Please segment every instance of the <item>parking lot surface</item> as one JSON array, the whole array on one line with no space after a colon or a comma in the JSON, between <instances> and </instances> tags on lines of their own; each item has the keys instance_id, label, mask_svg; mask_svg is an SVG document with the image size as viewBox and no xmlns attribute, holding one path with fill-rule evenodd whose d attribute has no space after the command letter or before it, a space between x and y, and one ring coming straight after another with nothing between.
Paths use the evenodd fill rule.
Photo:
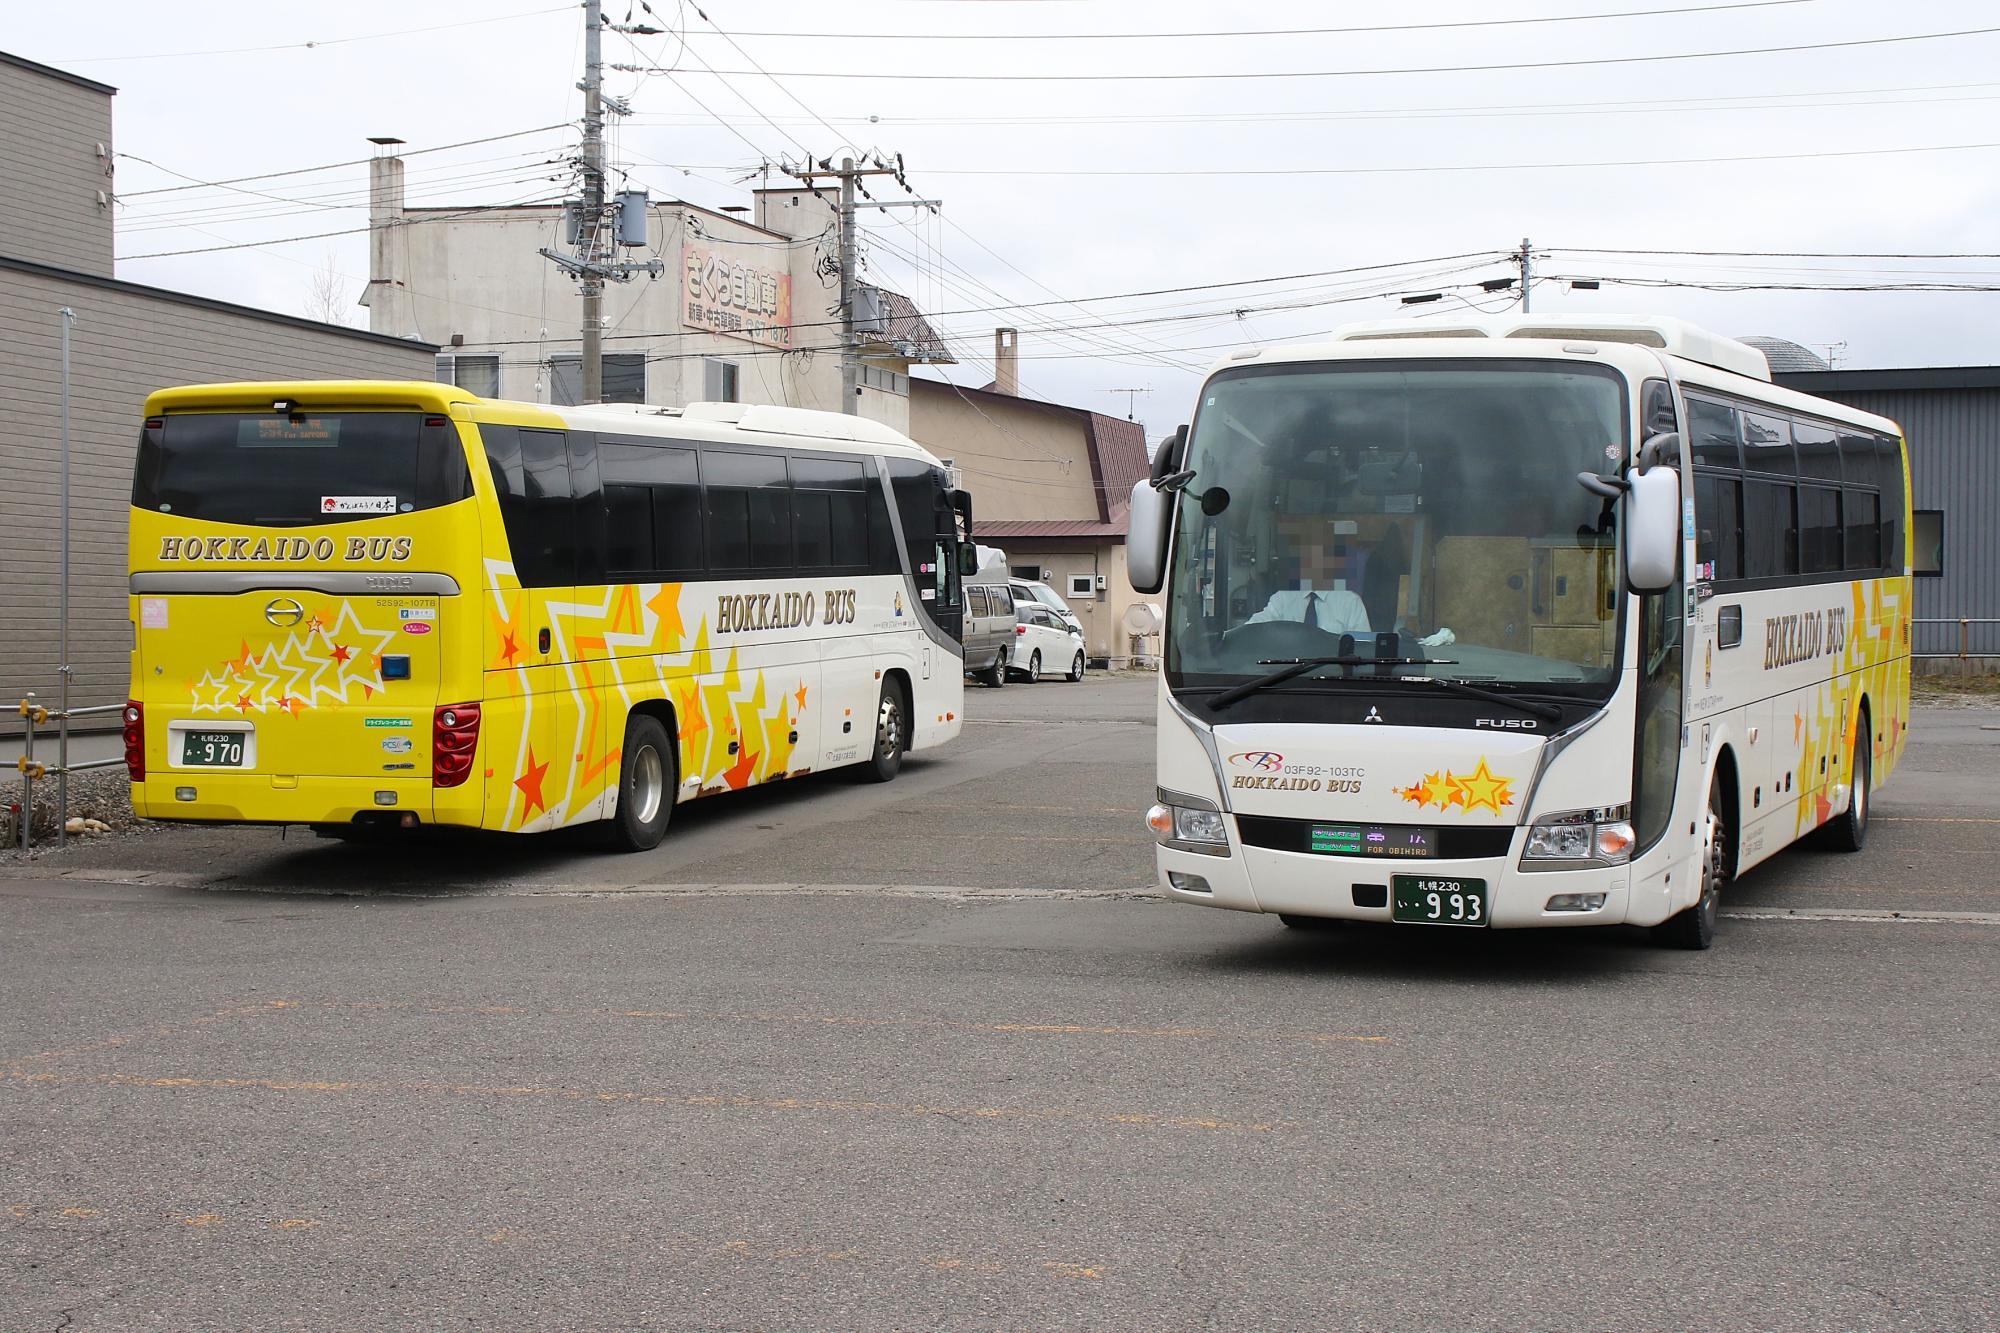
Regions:
<instances>
[{"instance_id":1,"label":"parking lot surface","mask_svg":"<svg viewBox=\"0 0 2000 1333\"><path fill-rule=\"evenodd\" d=\"M1880 795L1867 852L1789 851L1736 886L1715 951L1663 952L1638 932L1286 932L1274 919L1188 909L1149 897L1153 679L1122 676L969 693L966 735L881 788L826 777L684 808L657 852L608 857L581 839L433 838L357 847L258 830L176 830L93 845L0 872L0 1325L10 1328L1269 1327L1992 1327L2000 1313L1994 1086L2000 949L2000 714L1919 711L1909 760Z\"/></svg>"}]
</instances>

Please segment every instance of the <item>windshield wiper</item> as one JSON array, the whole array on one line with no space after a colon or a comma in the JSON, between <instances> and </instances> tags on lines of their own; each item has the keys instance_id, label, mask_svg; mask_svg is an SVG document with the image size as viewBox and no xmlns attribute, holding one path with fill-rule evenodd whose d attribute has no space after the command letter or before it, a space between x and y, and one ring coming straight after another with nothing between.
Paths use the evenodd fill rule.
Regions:
<instances>
[{"instance_id":1,"label":"windshield wiper","mask_svg":"<svg viewBox=\"0 0 2000 1333\"><path fill-rule=\"evenodd\" d=\"M1279 670L1232 687L1210 698L1210 708L1224 708L1252 694L1323 666L1359 667L1364 666L1455 665L1457 660L1407 657L1383 657L1348 655L1294 659L1262 659L1257 665L1280 666Z\"/></svg>"},{"instance_id":2,"label":"windshield wiper","mask_svg":"<svg viewBox=\"0 0 2000 1333\"><path fill-rule=\"evenodd\" d=\"M1458 678L1427 676L1389 677L1399 682L1432 684L1448 691L1515 708L1535 716L1554 721L1562 719L1562 709L1556 705L1513 697L1477 686Z\"/></svg>"}]
</instances>

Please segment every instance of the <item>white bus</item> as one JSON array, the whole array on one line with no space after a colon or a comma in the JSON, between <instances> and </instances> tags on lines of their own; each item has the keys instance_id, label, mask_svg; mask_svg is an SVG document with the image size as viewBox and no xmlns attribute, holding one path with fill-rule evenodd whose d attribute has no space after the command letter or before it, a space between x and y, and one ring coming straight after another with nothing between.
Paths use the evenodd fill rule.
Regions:
<instances>
[{"instance_id":1,"label":"white bus","mask_svg":"<svg viewBox=\"0 0 2000 1333\"><path fill-rule=\"evenodd\" d=\"M1864 842L1870 794L1893 770L1907 732L1911 614L1906 459L1895 423L1773 385L1761 352L1670 319L1529 317L1352 326L1324 344L1241 353L1210 372L1191 425L1164 443L1133 495L1130 570L1140 592L1167 591L1154 829L1160 890L1175 901L1276 915L1298 927L1340 918L1479 928L1635 924L1689 948L1710 945L1720 893L1732 878L1810 832L1848 851Z\"/></svg>"}]
</instances>

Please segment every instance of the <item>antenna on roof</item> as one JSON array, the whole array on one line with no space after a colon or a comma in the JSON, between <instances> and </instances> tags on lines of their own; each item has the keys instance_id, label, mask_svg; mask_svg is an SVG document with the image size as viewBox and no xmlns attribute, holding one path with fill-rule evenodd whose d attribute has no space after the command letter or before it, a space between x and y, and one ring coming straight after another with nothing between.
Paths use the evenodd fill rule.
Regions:
<instances>
[{"instance_id":1,"label":"antenna on roof","mask_svg":"<svg viewBox=\"0 0 2000 1333\"><path fill-rule=\"evenodd\" d=\"M1128 410L1127 421L1135 421L1136 397L1140 395L1149 395L1153 391L1149 386L1141 388L1115 388L1101 391L1113 394L1124 394L1128 396Z\"/></svg>"}]
</instances>

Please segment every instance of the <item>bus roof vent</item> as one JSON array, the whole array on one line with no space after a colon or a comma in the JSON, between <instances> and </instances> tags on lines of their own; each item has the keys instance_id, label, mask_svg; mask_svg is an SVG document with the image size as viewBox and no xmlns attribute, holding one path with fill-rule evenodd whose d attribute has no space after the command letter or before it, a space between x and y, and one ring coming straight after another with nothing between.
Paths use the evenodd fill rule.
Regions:
<instances>
[{"instance_id":1,"label":"bus roof vent","mask_svg":"<svg viewBox=\"0 0 2000 1333\"><path fill-rule=\"evenodd\" d=\"M1332 335L1335 341L1362 341L1399 339L1480 338L1492 336L1482 324L1463 321L1451 324L1400 319L1351 323L1337 328Z\"/></svg>"},{"instance_id":2,"label":"bus roof vent","mask_svg":"<svg viewBox=\"0 0 2000 1333\"><path fill-rule=\"evenodd\" d=\"M685 405L682 410L682 417L687 420L709 421L735 424L740 422L750 410L749 405L724 402L693 402Z\"/></svg>"},{"instance_id":3,"label":"bus roof vent","mask_svg":"<svg viewBox=\"0 0 2000 1333\"><path fill-rule=\"evenodd\" d=\"M1771 372L1766 356L1755 347L1708 331L1683 320L1665 316L1610 316L1579 319L1573 316L1525 316L1499 317L1493 323L1505 330L1497 335L1513 339L1579 340L1631 344L1653 348L1674 356L1759 380L1769 381Z\"/></svg>"}]
</instances>

